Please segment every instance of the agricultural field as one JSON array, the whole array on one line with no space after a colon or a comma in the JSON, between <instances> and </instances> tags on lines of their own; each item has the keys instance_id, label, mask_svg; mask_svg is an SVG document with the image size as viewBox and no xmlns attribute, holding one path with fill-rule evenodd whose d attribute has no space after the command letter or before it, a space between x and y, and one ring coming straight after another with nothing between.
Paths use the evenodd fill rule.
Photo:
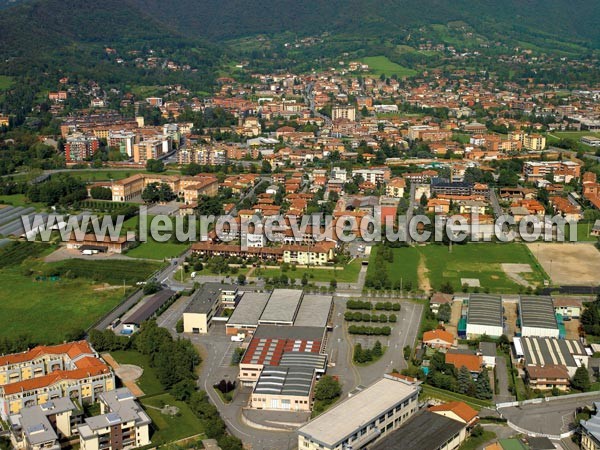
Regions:
<instances>
[{"instance_id":1,"label":"agricultural field","mask_svg":"<svg viewBox=\"0 0 600 450\"><path fill-rule=\"evenodd\" d=\"M405 67L393 62L385 56L373 56L371 57L365 57L361 59L361 62L369 65L370 72L378 76L384 74L388 77L395 75L400 78L412 76L416 74L415 70Z\"/></svg>"},{"instance_id":2,"label":"agricultural field","mask_svg":"<svg viewBox=\"0 0 600 450\"><path fill-rule=\"evenodd\" d=\"M17 265L0 269L0 315L2 322L0 329L0 338L8 338L27 334L35 341L42 343L60 343L74 330L86 328L122 301L123 291L119 289L108 289L87 279L68 279L60 278L53 281L48 278L44 281L37 281L35 276L25 274L23 267Z\"/></svg>"},{"instance_id":3,"label":"agricultural field","mask_svg":"<svg viewBox=\"0 0 600 450\"><path fill-rule=\"evenodd\" d=\"M334 279L338 282L349 283L353 283L357 282L358 277L361 267L361 260L355 259L350 264L343 266L339 266L334 269L322 268L324 269L314 268L307 269L305 268L298 268L284 272L280 269L262 269L254 271L254 276L259 276L263 278L269 278L278 277L285 273L288 277L293 278L297 281L301 280L306 273L309 282L329 282Z\"/></svg>"},{"instance_id":4,"label":"agricultural field","mask_svg":"<svg viewBox=\"0 0 600 450\"><path fill-rule=\"evenodd\" d=\"M163 266L161 263L152 261L138 261L122 259L101 260L79 259L76 258L45 264L45 270L50 274L54 272L71 276L77 278L85 278L90 279L96 282L106 283L117 286L128 285L132 285L140 281L144 281Z\"/></svg>"},{"instance_id":5,"label":"agricultural field","mask_svg":"<svg viewBox=\"0 0 600 450\"><path fill-rule=\"evenodd\" d=\"M536 243L528 244L529 249L536 257L549 275L553 282L558 285L581 285L586 286L597 285L600 281L600 271L597 270L600 265L600 252L591 242L585 243L574 244L568 243Z\"/></svg>"},{"instance_id":6,"label":"agricultural field","mask_svg":"<svg viewBox=\"0 0 600 450\"><path fill-rule=\"evenodd\" d=\"M0 268L5 268L5 267L18 265L27 259L32 258L37 258L51 253L55 248L47 244L18 241L14 241L1 248L0 253Z\"/></svg>"},{"instance_id":7,"label":"agricultural field","mask_svg":"<svg viewBox=\"0 0 600 450\"><path fill-rule=\"evenodd\" d=\"M0 204L13 206L18 207L20 206L25 207L32 207L38 210L44 209L45 205L41 203L30 202L24 194L14 194L12 195L0 195Z\"/></svg>"}]
</instances>

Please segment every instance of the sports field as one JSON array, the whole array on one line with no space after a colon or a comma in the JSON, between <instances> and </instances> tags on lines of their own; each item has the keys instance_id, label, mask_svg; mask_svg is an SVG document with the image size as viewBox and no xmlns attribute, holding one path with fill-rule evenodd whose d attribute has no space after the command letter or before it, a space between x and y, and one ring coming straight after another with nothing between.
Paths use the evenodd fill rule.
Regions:
<instances>
[{"instance_id":1,"label":"sports field","mask_svg":"<svg viewBox=\"0 0 600 450\"><path fill-rule=\"evenodd\" d=\"M554 284L563 285L582 285L587 286L600 284L600 251L591 243L533 243L528 245L530 250L536 257L549 275Z\"/></svg>"},{"instance_id":2,"label":"sports field","mask_svg":"<svg viewBox=\"0 0 600 450\"><path fill-rule=\"evenodd\" d=\"M427 245L394 249L394 262L385 264L385 269L393 283L402 279L405 285L407 279L422 290L439 290L444 283L450 282L456 292L462 291L462 279L471 279L479 281L481 292L488 290L495 293L516 293L529 286L534 287L542 284L545 276L544 271L525 245L518 243L497 244L493 243L483 243L479 244L453 245L451 252L447 246L437 245ZM369 272L383 269L372 264L374 260L372 256L369 266ZM508 266L514 268L510 274L505 270Z\"/></svg>"}]
</instances>

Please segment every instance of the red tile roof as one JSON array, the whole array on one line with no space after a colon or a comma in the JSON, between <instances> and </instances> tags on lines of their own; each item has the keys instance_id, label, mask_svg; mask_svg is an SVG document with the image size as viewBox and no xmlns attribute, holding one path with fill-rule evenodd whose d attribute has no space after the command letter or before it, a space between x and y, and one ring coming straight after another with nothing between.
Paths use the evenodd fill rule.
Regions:
<instances>
[{"instance_id":1,"label":"red tile roof","mask_svg":"<svg viewBox=\"0 0 600 450\"><path fill-rule=\"evenodd\" d=\"M454 413L464 421L467 423L471 422L478 415L477 411L463 402L455 401L444 404L430 407L428 411L435 412L441 412L450 411Z\"/></svg>"},{"instance_id":2,"label":"red tile roof","mask_svg":"<svg viewBox=\"0 0 600 450\"><path fill-rule=\"evenodd\" d=\"M445 363L453 365L459 370L463 365L471 372L480 372L483 361L481 356L468 354L447 352L445 359Z\"/></svg>"}]
</instances>

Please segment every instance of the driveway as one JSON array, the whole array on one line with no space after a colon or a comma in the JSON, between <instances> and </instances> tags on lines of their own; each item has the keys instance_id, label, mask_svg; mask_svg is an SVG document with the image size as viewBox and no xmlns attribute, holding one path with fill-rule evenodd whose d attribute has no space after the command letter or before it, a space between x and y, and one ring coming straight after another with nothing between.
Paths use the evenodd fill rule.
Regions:
<instances>
[{"instance_id":1,"label":"driveway","mask_svg":"<svg viewBox=\"0 0 600 450\"><path fill-rule=\"evenodd\" d=\"M496 356L496 375L498 382L499 394L495 395L494 400L497 403L507 402L511 402L515 400L514 396L510 394L509 389L509 376L505 358L504 356Z\"/></svg>"}]
</instances>

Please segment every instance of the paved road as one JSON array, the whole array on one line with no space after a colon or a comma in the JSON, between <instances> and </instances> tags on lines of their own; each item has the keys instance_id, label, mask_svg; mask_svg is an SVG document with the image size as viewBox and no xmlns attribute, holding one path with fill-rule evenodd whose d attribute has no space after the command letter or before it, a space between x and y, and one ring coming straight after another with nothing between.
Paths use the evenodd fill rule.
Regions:
<instances>
[{"instance_id":1,"label":"paved road","mask_svg":"<svg viewBox=\"0 0 600 450\"><path fill-rule=\"evenodd\" d=\"M494 401L497 403L507 402L511 402L515 400L514 396L510 394L509 389L509 376L506 364L505 358L502 356L496 356L496 375L498 382L499 394L494 396Z\"/></svg>"},{"instance_id":2,"label":"paved road","mask_svg":"<svg viewBox=\"0 0 600 450\"><path fill-rule=\"evenodd\" d=\"M532 433L536 433L552 435L557 435L569 431L573 426L573 421L576 408L587 405L591 407L594 401L600 401L600 393L594 393L582 398L572 398L564 397L559 400L540 403L499 409L498 411L508 420L517 426Z\"/></svg>"},{"instance_id":3,"label":"paved road","mask_svg":"<svg viewBox=\"0 0 600 450\"><path fill-rule=\"evenodd\" d=\"M194 335L190 337L191 341L201 347L203 359L202 368L198 382L199 387L207 392L211 400L217 407L230 432L239 438L252 449L261 450L276 450L293 449L297 447L297 442L295 432L285 431L272 431L255 429L243 423L241 416L243 407L247 406L249 395L249 390L237 390L233 401L225 405L211 386L223 379L235 380L238 372L237 366L230 366L226 355L231 354L232 346L240 345L231 342L229 337L225 335L224 327L217 325L212 327L208 336Z\"/></svg>"},{"instance_id":4,"label":"paved road","mask_svg":"<svg viewBox=\"0 0 600 450\"><path fill-rule=\"evenodd\" d=\"M490 191L490 203L494 212L494 214L496 218L500 217L503 213L503 212L498 200L495 188L491 188Z\"/></svg>"}]
</instances>

